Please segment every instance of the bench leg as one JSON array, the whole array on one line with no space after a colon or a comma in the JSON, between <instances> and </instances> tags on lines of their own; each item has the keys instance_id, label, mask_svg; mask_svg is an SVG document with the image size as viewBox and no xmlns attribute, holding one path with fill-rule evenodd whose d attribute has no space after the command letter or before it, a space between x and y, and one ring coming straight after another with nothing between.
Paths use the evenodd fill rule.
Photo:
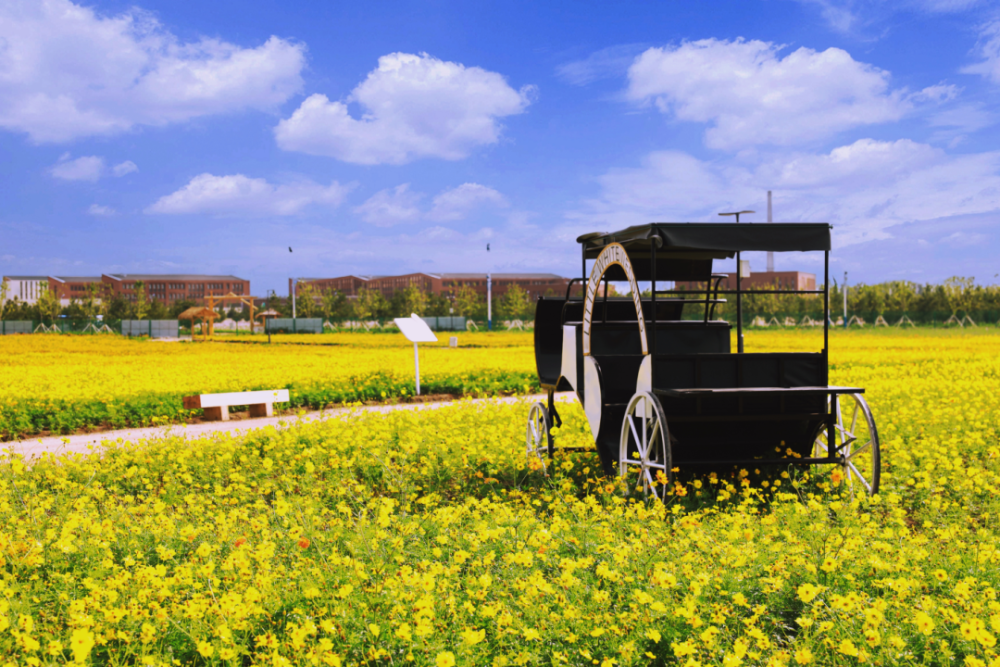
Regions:
<instances>
[{"instance_id":1,"label":"bench leg","mask_svg":"<svg viewBox=\"0 0 1000 667\"><path fill-rule=\"evenodd\" d=\"M205 419L209 421L229 421L229 415L228 406L222 406L220 407L211 407L203 409Z\"/></svg>"},{"instance_id":2,"label":"bench leg","mask_svg":"<svg viewBox=\"0 0 1000 667\"><path fill-rule=\"evenodd\" d=\"M264 404L249 405L250 417L273 417L273 403L262 403Z\"/></svg>"}]
</instances>

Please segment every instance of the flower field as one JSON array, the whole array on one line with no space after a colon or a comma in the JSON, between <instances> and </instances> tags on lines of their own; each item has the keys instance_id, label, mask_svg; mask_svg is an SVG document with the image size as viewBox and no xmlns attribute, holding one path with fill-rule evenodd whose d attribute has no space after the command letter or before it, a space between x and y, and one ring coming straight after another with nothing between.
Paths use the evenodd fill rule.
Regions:
<instances>
[{"instance_id":1,"label":"flower field","mask_svg":"<svg viewBox=\"0 0 1000 667\"><path fill-rule=\"evenodd\" d=\"M41 432L68 433L82 428L139 426L182 421L197 413L183 409L182 397L189 394L266 389L289 388L292 407L320 408L342 403L404 397L413 393L413 349L400 335L338 334L331 335L273 337L324 343L320 345L215 343L163 343L98 336L0 336L0 441ZM447 335L439 343L421 345L422 393L492 395L537 389L531 334L460 334L461 348L449 350Z\"/></svg>"},{"instance_id":2,"label":"flower field","mask_svg":"<svg viewBox=\"0 0 1000 667\"><path fill-rule=\"evenodd\" d=\"M526 466L522 450L527 406L460 402L442 409L349 417L246 436L115 445L102 454L47 457L31 464L9 457L0 466L0 655L12 664L492 665L979 665L1000 664L1000 541L1000 337L985 335L880 334L835 336L832 382L866 386L883 441L882 493L854 501L818 470L790 469L766 478L754 470L690 479L673 489L666 505L624 499L613 479L600 478L595 454L559 455L549 477ZM582 411L566 407L559 445L587 445ZM785 332L747 340L759 349L799 345L801 339Z\"/></svg>"}]
</instances>

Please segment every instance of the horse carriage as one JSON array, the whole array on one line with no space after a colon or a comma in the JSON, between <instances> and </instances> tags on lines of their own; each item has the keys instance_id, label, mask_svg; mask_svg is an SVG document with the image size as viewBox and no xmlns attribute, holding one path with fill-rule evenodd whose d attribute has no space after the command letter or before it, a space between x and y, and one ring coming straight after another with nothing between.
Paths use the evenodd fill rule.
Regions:
<instances>
[{"instance_id":1,"label":"horse carriage","mask_svg":"<svg viewBox=\"0 0 1000 667\"><path fill-rule=\"evenodd\" d=\"M818 223L652 223L612 233L589 233L578 238L582 253L582 275L572 280L564 297L538 299L534 337L537 371L548 401L530 407L527 429L527 454L545 466L557 450L551 429L561 424L554 393L572 389L582 405L605 473L625 476L629 490L664 499L677 473L719 471L739 467L836 465L851 494L878 492L880 465L878 433L862 388L829 386L829 275L830 225ZM823 289L779 290L784 293L822 295L824 312L823 349L817 352L745 352L742 320L744 295L774 294L775 290L743 289L738 278L733 289L720 289L728 274L713 273L713 261L735 258L738 268L742 251L824 252ZM731 349L732 323L715 317L717 307L735 296L735 354ZM665 290L666 280L704 285L699 291ZM608 296L610 281L628 283L628 296ZM576 282L584 286L581 296L570 296ZM649 291L640 292L639 282L650 283Z\"/></svg>"}]
</instances>

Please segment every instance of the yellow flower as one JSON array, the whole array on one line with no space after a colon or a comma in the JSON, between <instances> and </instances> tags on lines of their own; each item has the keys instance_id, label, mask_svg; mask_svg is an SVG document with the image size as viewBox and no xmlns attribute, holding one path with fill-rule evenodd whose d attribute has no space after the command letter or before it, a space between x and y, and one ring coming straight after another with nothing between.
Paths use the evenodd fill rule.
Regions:
<instances>
[{"instance_id":1,"label":"yellow flower","mask_svg":"<svg viewBox=\"0 0 1000 667\"><path fill-rule=\"evenodd\" d=\"M197 650L199 654L203 657L207 658L212 656L214 652L214 647L209 642L203 641L199 641L197 644Z\"/></svg>"},{"instance_id":2,"label":"yellow flower","mask_svg":"<svg viewBox=\"0 0 1000 667\"><path fill-rule=\"evenodd\" d=\"M920 632L929 636L934 632L935 625L931 617L921 610L915 616L913 621Z\"/></svg>"},{"instance_id":3,"label":"yellow flower","mask_svg":"<svg viewBox=\"0 0 1000 667\"><path fill-rule=\"evenodd\" d=\"M436 667L453 667L456 663L453 652L445 651L438 654L435 661Z\"/></svg>"},{"instance_id":4,"label":"yellow flower","mask_svg":"<svg viewBox=\"0 0 1000 667\"><path fill-rule=\"evenodd\" d=\"M485 630L467 629L461 633L465 643L470 646L477 644L484 640L485 636Z\"/></svg>"},{"instance_id":5,"label":"yellow flower","mask_svg":"<svg viewBox=\"0 0 1000 667\"><path fill-rule=\"evenodd\" d=\"M810 664L813 660L813 655L811 651L808 647L804 647L799 649L795 652L795 660L798 664L803 665Z\"/></svg>"},{"instance_id":6,"label":"yellow flower","mask_svg":"<svg viewBox=\"0 0 1000 667\"><path fill-rule=\"evenodd\" d=\"M529 628L524 630L523 635L526 640L530 641L539 639L540 635L537 630L533 628Z\"/></svg>"},{"instance_id":7,"label":"yellow flower","mask_svg":"<svg viewBox=\"0 0 1000 667\"><path fill-rule=\"evenodd\" d=\"M655 643L659 642L661 638L661 634L654 629L649 629L645 634L646 637Z\"/></svg>"},{"instance_id":8,"label":"yellow flower","mask_svg":"<svg viewBox=\"0 0 1000 667\"><path fill-rule=\"evenodd\" d=\"M801 584L797 589L797 592L799 599L808 604L821 592L821 588L809 583Z\"/></svg>"},{"instance_id":9,"label":"yellow flower","mask_svg":"<svg viewBox=\"0 0 1000 667\"><path fill-rule=\"evenodd\" d=\"M857 657L859 653L858 649L851 640L847 639L843 639L838 647L838 652L848 656Z\"/></svg>"},{"instance_id":10,"label":"yellow flower","mask_svg":"<svg viewBox=\"0 0 1000 667\"><path fill-rule=\"evenodd\" d=\"M82 662L86 659L95 643L94 634L89 630L82 628L74 629L71 635L70 647L77 662Z\"/></svg>"}]
</instances>

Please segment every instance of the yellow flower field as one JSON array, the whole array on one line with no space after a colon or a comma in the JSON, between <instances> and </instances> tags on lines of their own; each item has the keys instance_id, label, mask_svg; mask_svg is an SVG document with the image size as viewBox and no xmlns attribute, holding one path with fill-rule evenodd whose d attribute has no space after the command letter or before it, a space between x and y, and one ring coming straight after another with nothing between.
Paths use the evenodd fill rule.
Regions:
<instances>
[{"instance_id":1,"label":"yellow flower field","mask_svg":"<svg viewBox=\"0 0 1000 667\"><path fill-rule=\"evenodd\" d=\"M614 479L598 478L595 454L559 454L547 477L527 466L522 449L527 406L461 403L434 411L365 415L246 436L116 445L102 455L48 457L32 465L13 457L0 464L0 655L12 664L497 665L1000 665L1000 544L997 537L1000 497L1000 336L919 333L835 336L833 382L865 386L883 439L882 493L852 501L818 469L791 468L766 479L755 471L734 471L687 480L663 505L623 498ZM565 408L559 446L587 445L582 411ZM754 346L795 346L801 339L785 333L754 337Z\"/></svg>"},{"instance_id":2,"label":"yellow flower field","mask_svg":"<svg viewBox=\"0 0 1000 667\"><path fill-rule=\"evenodd\" d=\"M345 402L379 400L413 394L413 348L401 335L338 334L318 336L286 336L286 340L315 342L321 338L322 345L213 343L168 343L122 339L118 337L30 335L0 337L0 439L47 431L66 433L80 428L138 426L184 420L192 413L183 409L181 397L191 394L281 388L290 388L292 407L320 408ZM450 349L446 335L436 344L421 344L422 392L484 395L523 392L537 387L531 334L460 333L460 348Z\"/></svg>"}]
</instances>

